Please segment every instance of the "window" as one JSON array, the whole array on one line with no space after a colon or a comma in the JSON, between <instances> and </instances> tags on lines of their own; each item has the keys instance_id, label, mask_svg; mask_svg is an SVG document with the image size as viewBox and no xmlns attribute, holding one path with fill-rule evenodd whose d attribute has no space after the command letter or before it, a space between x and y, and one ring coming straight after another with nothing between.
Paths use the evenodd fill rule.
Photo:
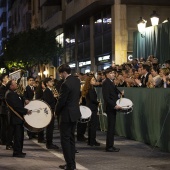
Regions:
<instances>
[{"instance_id":1,"label":"window","mask_svg":"<svg viewBox=\"0 0 170 170\"><path fill-rule=\"evenodd\" d=\"M108 8L104 10L100 13L98 14L94 17L94 36L95 56L102 55L100 54L110 53L112 49L112 42L111 25L112 21L111 16L111 8Z\"/></svg>"}]
</instances>

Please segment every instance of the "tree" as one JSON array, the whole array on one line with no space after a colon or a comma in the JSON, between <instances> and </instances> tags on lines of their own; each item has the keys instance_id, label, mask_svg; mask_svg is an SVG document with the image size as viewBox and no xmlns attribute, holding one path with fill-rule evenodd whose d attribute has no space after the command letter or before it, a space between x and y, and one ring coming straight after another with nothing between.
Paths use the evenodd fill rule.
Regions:
<instances>
[{"instance_id":1,"label":"tree","mask_svg":"<svg viewBox=\"0 0 170 170\"><path fill-rule=\"evenodd\" d=\"M33 29L16 34L10 38L9 39L6 43L6 49L4 53L4 57L5 62L8 67L14 67L23 68L28 70L30 68L35 65L44 64L46 64L53 60L53 58L57 56L58 53L59 55L61 50L62 51L61 47L58 47L56 40L55 41L56 36L54 31L48 31L44 28L40 27L39 28Z\"/></svg>"}]
</instances>

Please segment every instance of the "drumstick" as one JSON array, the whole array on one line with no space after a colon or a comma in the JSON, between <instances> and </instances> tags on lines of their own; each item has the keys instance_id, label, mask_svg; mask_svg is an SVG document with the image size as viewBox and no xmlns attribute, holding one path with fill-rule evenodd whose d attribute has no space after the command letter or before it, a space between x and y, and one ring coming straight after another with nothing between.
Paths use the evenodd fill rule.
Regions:
<instances>
[{"instance_id":1,"label":"drumstick","mask_svg":"<svg viewBox=\"0 0 170 170\"><path fill-rule=\"evenodd\" d=\"M123 107L130 107L130 105L126 105L128 106L120 106Z\"/></svg>"},{"instance_id":2,"label":"drumstick","mask_svg":"<svg viewBox=\"0 0 170 170\"><path fill-rule=\"evenodd\" d=\"M119 104L120 104L122 97L122 95L120 95Z\"/></svg>"}]
</instances>

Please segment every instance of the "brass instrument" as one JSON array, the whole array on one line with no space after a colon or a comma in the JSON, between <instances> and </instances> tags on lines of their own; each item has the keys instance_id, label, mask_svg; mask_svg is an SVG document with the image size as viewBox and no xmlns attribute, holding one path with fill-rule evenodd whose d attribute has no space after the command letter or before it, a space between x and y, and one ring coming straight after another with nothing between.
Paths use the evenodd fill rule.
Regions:
<instances>
[{"instance_id":1,"label":"brass instrument","mask_svg":"<svg viewBox=\"0 0 170 170\"><path fill-rule=\"evenodd\" d=\"M21 96L25 95L24 94L24 88L22 84L19 84L16 90L17 94Z\"/></svg>"},{"instance_id":2,"label":"brass instrument","mask_svg":"<svg viewBox=\"0 0 170 170\"><path fill-rule=\"evenodd\" d=\"M53 85L52 91L55 98L58 99L59 95L59 93L55 87Z\"/></svg>"}]
</instances>

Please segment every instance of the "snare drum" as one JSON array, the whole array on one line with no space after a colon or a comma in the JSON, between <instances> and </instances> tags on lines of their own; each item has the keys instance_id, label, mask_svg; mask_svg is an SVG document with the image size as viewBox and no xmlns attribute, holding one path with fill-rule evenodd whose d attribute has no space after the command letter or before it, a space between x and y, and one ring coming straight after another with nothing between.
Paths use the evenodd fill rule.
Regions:
<instances>
[{"instance_id":1,"label":"snare drum","mask_svg":"<svg viewBox=\"0 0 170 170\"><path fill-rule=\"evenodd\" d=\"M81 118L77 121L81 123L86 123L90 121L92 112L91 111L88 107L80 105Z\"/></svg>"},{"instance_id":2,"label":"snare drum","mask_svg":"<svg viewBox=\"0 0 170 170\"><path fill-rule=\"evenodd\" d=\"M120 110L117 111L119 112L123 112L121 113L127 114L131 113L133 110L133 104L131 100L126 98L121 98L117 100L116 104L121 107L123 108Z\"/></svg>"},{"instance_id":3,"label":"snare drum","mask_svg":"<svg viewBox=\"0 0 170 170\"><path fill-rule=\"evenodd\" d=\"M39 132L43 130L43 128L44 128L51 122L52 116L52 112L49 105L43 101L39 100L33 100L29 102L30 103L26 105L25 108L32 111L32 114L28 115L25 115L24 117L25 121L24 125L27 129L28 130L32 132Z\"/></svg>"}]
</instances>

